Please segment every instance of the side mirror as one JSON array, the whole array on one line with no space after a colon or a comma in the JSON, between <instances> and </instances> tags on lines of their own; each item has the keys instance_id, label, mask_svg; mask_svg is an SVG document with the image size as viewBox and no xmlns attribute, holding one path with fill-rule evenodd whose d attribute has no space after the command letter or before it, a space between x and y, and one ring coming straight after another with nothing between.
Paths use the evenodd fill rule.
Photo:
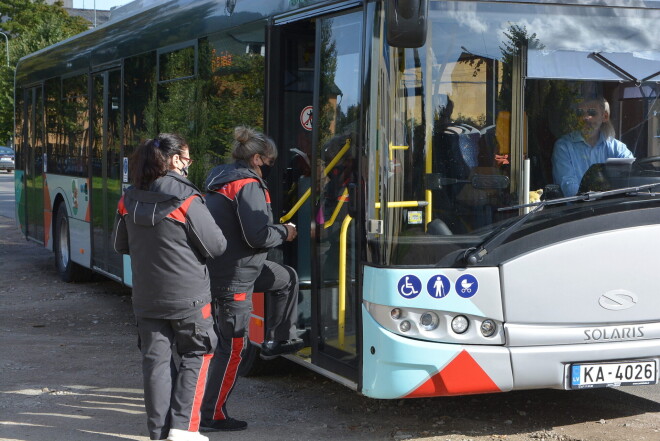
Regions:
<instances>
[{"instance_id":1,"label":"side mirror","mask_svg":"<svg viewBox=\"0 0 660 441\"><path fill-rule=\"evenodd\" d=\"M385 8L386 32L387 43L391 46L395 47L410 48L418 48L424 45L426 40L427 30L428 4L430 0L386 0Z\"/></svg>"}]
</instances>

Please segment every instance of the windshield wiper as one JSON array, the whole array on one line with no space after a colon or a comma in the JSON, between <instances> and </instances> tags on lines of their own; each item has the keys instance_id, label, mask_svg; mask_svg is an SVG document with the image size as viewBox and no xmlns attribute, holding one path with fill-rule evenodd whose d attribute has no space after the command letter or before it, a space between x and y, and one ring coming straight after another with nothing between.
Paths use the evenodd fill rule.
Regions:
<instances>
[{"instance_id":1,"label":"windshield wiper","mask_svg":"<svg viewBox=\"0 0 660 441\"><path fill-rule=\"evenodd\" d=\"M639 193L645 190L660 186L660 182L655 183L604 191L592 191L573 196L532 203L500 208L497 211L503 211L529 207L534 207L529 212L525 214L512 224L499 230L488 238L478 246L467 250L464 256L468 265L474 265L482 261L489 251L500 245L535 213L547 206L576 201L592 201L601 199L610 196L624 194L638 195L643 194L652 194L649 192Z\"/></svg>"}]
</instances>

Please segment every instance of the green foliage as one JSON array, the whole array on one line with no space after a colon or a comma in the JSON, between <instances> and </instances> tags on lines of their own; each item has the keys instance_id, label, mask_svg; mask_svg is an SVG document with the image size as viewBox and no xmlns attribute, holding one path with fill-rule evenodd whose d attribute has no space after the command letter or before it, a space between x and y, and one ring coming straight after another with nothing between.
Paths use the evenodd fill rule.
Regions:
<instances>
[{"instance_id":1,"label":"green foliage","mask_svg":"<svg viewBox=\"0 0 660 441\"><path fill-rule=\"evenodd\" d=\"M336 42L333 33L332 20L326 20L322 22L321 33L321 89L319 101L322 107L318 115L314 115L314 124L318 124L321 137L320 144L322 145L328 142L333 136L333 132L330 128L335 116L335 110L332 104L333 100L338 96L339 92L335 83L335 74L337 70L337 53Z\"/></svg>"},{"instance_id":2,"label":"green foliage","mask_svg":"<svg viewBox=\"0 0 660 441\"><path fill-rule=\"evenodd\" d=\"M210 169L217 164L231 161L231 150L234 128L238 125L246 125L263 131L263 90L265 66L263 57L255 54L217 54L209 44L203 41L199 49L199 74L196 78L178 79L176 77L186 72L187 55L183 50L168 54L166 71L161 67L161 76L173 80L158 85L157 106L150 101L145 110L147 120L156 119L158 128L152 132L172 132L180 134L189 144L190 154L194 161L189 170L189 179L201 188Z\"/></svg>"},{"instance_id":3,"label":"green foliage","mask_svg":"<svg viewBox=\"0 0 660 441\"><path fill-rule=\"evenodd\" d=\"M508 32L504 32L505 39L500 49L502 56L503 69L502 80L502 87L498 99L498 109L511 111L512 84L513 62L515 58L519 57L528 49L542 49L545 47L537 37L536 33L529 35L526 27L514 24L509 27Z\"/></svg>"},{"instance_id":4,"label":"green foliage","mask_svg":"<svg viewBox=\"0 0 660 441\"><path fill-rule=\"evenodd\" d=\"M0 71L0 144L6 144L13 134L13 84L14 68L20 58L86 30L89 24L81 17L70 17L64 9L61 2L51 5L44 4L44 0L0 0L0 16L7 21L0 24L2 32L9 36L9 69L6 65L6 50L4 38L0 36L0 50L3 56Z\"/></svg>"}]
</instances>

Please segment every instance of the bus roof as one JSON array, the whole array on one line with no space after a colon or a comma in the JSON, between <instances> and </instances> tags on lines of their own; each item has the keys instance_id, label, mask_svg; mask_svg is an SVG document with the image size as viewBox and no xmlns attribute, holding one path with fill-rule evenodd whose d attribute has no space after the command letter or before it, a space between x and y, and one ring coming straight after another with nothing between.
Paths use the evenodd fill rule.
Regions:
<instances>
[{"instance_id":1,"label":"bus roof","mask_svg":"<svg viewBox=\"0 0 660 441\"><path fill-rule=\"evenodd\" d=\"M313 0L304 2L285 0L243 0L236 3L232 10L229 2L213 0L136 0L113 11L109 21L97 27L21 58L16 67L16 84L28 84L58 76L74 75L93 67L110 63L160 47L195 39L222 29L228 29L247 23L266 19L273 16L316 4L337 3L327 0Z\"/></svg>"}]
</instances>

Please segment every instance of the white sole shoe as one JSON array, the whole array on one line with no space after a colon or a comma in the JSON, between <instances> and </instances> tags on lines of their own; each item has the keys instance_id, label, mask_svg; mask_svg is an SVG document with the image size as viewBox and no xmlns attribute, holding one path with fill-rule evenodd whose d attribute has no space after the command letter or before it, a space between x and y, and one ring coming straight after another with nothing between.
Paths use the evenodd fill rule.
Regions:
<instances>
[{"instance_id":1,"label":"white sole shoe","mask_svg":"<svg viewBox=\"0 0 660 441\"><path fill-rule=\"evenodd\" d=\"M171 429L168 436L167 441L209 441L208 437L202 435L198 432L191 432L183 430L177 429Z\"/></svg>"}]
</instances>

